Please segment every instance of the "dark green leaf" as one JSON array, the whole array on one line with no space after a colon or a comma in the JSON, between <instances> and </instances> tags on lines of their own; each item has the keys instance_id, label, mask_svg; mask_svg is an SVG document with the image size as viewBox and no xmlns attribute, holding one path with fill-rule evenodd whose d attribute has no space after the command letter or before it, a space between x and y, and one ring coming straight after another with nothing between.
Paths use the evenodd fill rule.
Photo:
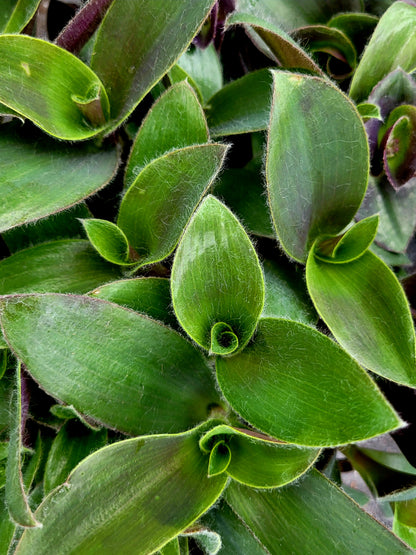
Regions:
<instances>
[{"instance_id":1,"label":"dark green leaf","mask_svg":"<svg viewBox=\"0 0 416 555\"><path fill-rule=\"evenodd\" d=\"M214 2L213 0L193 0L191 4L186 0L179 0L167 3L163 0L154 0L148 3L120 0L114 0L101 24L95 43L91 63L92 70L100 77L108 93L111 109L111 118L108 131L118 126L133 110L146 94L172 66L186 48L209 13ZM123 30L123 40L120 40L120 33L113 30Z\"/></svg>"},{"instance_id":2,"label":"dark green leaf","mask_svg":"<svg viewBox=\"0 0 416 555\"><path fill-rule=\"evenodd\" d=\"M35 221L48 215L65 209L93 194L106 185L112 178L118 166L118 155L114 147L106 147L99 150L90 143L69 147L59 142L46 139L40 135L30 136L3 125L0 137L0 168L2 179L0 186L1 201L0 212L0 232L16 226Z\"/></svg>"},{"instance_id":3,"label":"dark green leaf","mask_svg":"<svg viewBox=\"0 0 416 555\"><path fill-rule=\"evenodd\" d=\"M16 386L13 394L12 415L6 472L5 496L10 516L15 523L24 527L39 527L41 525L33 515L29 506L27 496L24 488L20 456L22 449L22 409L21 386L21 371L19 363L16 370Z\"/></svg>"},{"instance_id":4,"label":"dark green leaf","mask_svg":"<svg viewBox=\"0 0 416 555\"><path fill-rule=\"evenodd\" d=\"M289 265L286 258L281 257L277 260L263 260L263 264L265 283L265 302L262 314L263 318L268 317L283 318L296 321L313 326L317 324L318 316L312 304L306 288L303 274L291 264Z\"/></svg>"},{"instance_id":5,"label":"dark green leaf","mask_svg":"<svg viewBox=\"0 0 416 555\"><path fill-rule=\"evenodd\" d=\"M87 428L77 421L70 421L63 425L53 442L48 457L45 469L44 480L44 489L45 495L49 493L56 487L64 483L70 473L80 461L93 452L104 446L107 440L107 431L104 429L100 431L93 431Z\"/></svg>"},{"instance_id":6,"label":"dark green leaf","mask_svg":"<svg viewBox=\"0 0 416 555\"><path fill-rule=\"evenodd\" d=\"M320 78L280 71L274 73L274 96L268 142L266 173L271 210L277 234L283 247L292 258L304 263L315 239L321 235L336 235L351 221L361 202L365 192L368 178L368 145L363 123L353 104L331 83Z\"/></svg>"},{"instance_id":7,"label":"dark green leaf","mask_svg":"<svg viewBox=\"0 0 416 555\"><path fill-rule=\"evenodd\" d=\"M169 88L155 103L147 115L140 128L132 148L126 170L125 180L126 186L130 186L144 167L155 159L174 149L208 142L208 129L204 114L195 93L187 82L183 81Z\"/></svg>"},{"instance_id":8,"label":"dark green leaf","mask_svg":"<svg viewBox=\"0 0 416 555\"><path fill-rule=\"evenodd\" d=\"M375 85L389 73L399 67L406 71L412 71L416 66L416 6L410 3L397 1L384 13L375 30L352 79L350 90L350 96L357 102L361 102L367 98Z\"/></svg>"},{"instance_id":9,"label":"dark green leaf","mask_svg":"<svg viewBox=\"0 0 416 555\"><path fill-rule=\"evenodd\" d=\"M259 17L258 14L237 12L227 20L227 25L243 25L254 30L249 35L262 52L270 57L281 66L285 68L291 68L302 69L322 75L321 69L300 45L277 24L269 20Z\"/></svg>"},{"instance_id":10,"label":"dark green leaf","mask_svg":"<svg viewBox=\"0 0 416 555\"><path fill-rule=\"evenodd\" d=\"M24 35L0 35L0 57L2 61L0 69L0 101L30 120L48 133L59 138L69 140L82 140L98 134L108 115L109 106L106 92L101 82L91 69L72 54L46 41Z\"/></svg>"},{"instance_id":11,"label":"dark green leaf","mask_svg":"<svg viewBox=\"0 0 416 555\"><path fill-rule=\"evenodd\" d=\"M16 526L10 519L5 500L5 490L0 488L0 545L2 549L4 554L6 554L11 543L15 530Z\"/></svg>"},{"instance_id":12,"label":"dark green leaf","mask_svg":"<svg viewBox=\"0 0 416 555\"><path fill-rule=\"evenodd\" d=\"M1 321L6 338L33 377L48 393L81 412L109 426L130 434L138 434L151 430L166 432L182 430L205 419L213 404L219 403L210 369L199 351L174 331L142 315L105 301L79 296L48 294L3 297Z\"/></svg>"},{"instance_id":13,"label":"dark green leaf","mask_svg":"<svg viewBox=\"0 0 416 555\"><path fill-rule=\"evenodd\" d=\"M173 327L177 327L177 321L171 306L170 284L169 279L165 278L151 277L143 277L134 279L122 280L106 284L98 288L91 292L91 296L116 303L136 311L149 315L150 317L163 322Z\"/></svg>"},{"instance_id":14,"label":"dark green leaf","mask_svg":"<svg viewBox=\"0 0 416 555\"><path fill-rule=\"evenodd\" d=\"M409 554L413 551L368 514L360 509L354 502L337 487L316 471L312 470L298 484L281 489L269 491L257 491L233 482L227 489L226 498L231 507L255 535L271 553L380 553Z\"/></svg>"},{"instance_id":15,"label":"dark green leaf","mask_svg":"<svg viewBox=\"0 0 416 555\"><path fill-rule=\"evenodd\" d=\"M258 71L252 72L225 86L210 99L206 107L206 113L211 136L217 136L238 134L267 129L269 123L272 88L272 75L266 68Z\"/></svg>"},{"instance_id":16,"label":"dark green leaf","mask_svg":"<svg viewBox=\"0 0 416 555\"><path fill-rule=\"evenodd\" d=\"M274 237L274 231L271 223L270 214L264 192L264 178L260 167L250 164L244 168L238 169L231 168L224 171L220 176L218 181L214 186L214 193L218 197L240 218L249 232L259 236Z\"/></svg>"},{"instance_id":17,"label":"dark green leaf","mask_svg":"<svg viewBox=\"0 0 416 555\"><path fill-rule=\"evenodd\" d=\"M208 196L197 210L185 231L176 253L172 270L172 297L174 309L180 323L193 340L206 349L219 354L227 354L243 348L252 336L264 303L264 287L263 276L255 250L244 230L236 218L222 203L212 196Z\"/></svg>"},{"instance_id":18,"label":"dark green leaf","mask_svg":"<svg viewBox=\"0 0 416 555\"><path fill-rule=\"evenodd\" d=\"M94 250L87 240L63 240L39 245L20 251L9 257L0 261L0 295L4 295L16 293L45 292L85 293L93 288L116 278L120 275L118 268L104 261Z\"/></svg>"},{"instance_id":19,"label":"dark green leaf","mask_svg":"<svg viewBox=\"0 0 416 555\"><path fill-rule=\"evenodd\" d=\"M330 329L337 340L358 362L374 372L394 381L412 387L416 387L415 337L411 315L405 295L397 279L388 267L377 257L369 251L355 261L340 265L326 263L317 259L312 251L308 259L306 271L308 289L317 310Z\"/></svg>"},{"instance_id":20,"label":"dark green leaf","mask_svg":"<svg viewBox=\"0 0 416 555\"><path fill-rule=\"evenodd\" d=\"M106 260L114 264L123 265L129 265L135 262L129 262L129 246L127 238L121 229L116 225L110 221L98 219L85 219L81 221L92 245L101 256Z\"/></svg>"},{"instance_id":21,"label":"dark green leaf","mask_svg":"<svg viewBox=\"0 0 416 555\"><path fill-rule=\"evenodd\" d=\"M198 446L199 435L204 430L197 428L186 433L169 436L146 436L120 442L104 448L87 458L73 471L68 480L68 486L64 486L48 496L35 515L43 522L43 528L34 534L24 534L18 548L20 553L34 555L54 551L59 536L59 548L62 552L82 554L98 552L104 555L114 553L135 553L144 555L156 551L189 526L216 501L226 484L226 476L207 478L208 456L201 452ZM81 495L83 501L82 505L78 504Z\"/></svg>"},{"instance_id":22,"label":"dark green leaf","mask_svg":"<svg viewBox=\"0 0 416 555\"><path fill-rule=\"evenodd\" d=\"M402 422L387 403L370 378L347 353L326 336L302 324L291 321L267 318L260 320L255 339L240 354L224 359L218 358L216 362L218 380L225 397L231 405L242 417L260 430L283 441L308 446L332 446L372 437L398 427Z\"/></svg>"},{"instance_id":23,"label":"dark green leaf","mask_svg":"<svg viewBox=\"0 0 416 555\"><path fill-rule=\"evenodd\" d=\"M331 18L327 23L328 27L339 29L350 39L358 53L361 53L378 22L378 18L373 15L366 13L341 13Z\"/></svg>"},{"instance_id":24,"label":"dark green leaf","mask_svg":"<svg viewBox=\"0 0 416 555\"><path fill-rule=\"evenodd\" d=\"M207 144L178 149L166 154L150 163L139 175L125 195L121 204L117 224L123 231L138 257L138 266L160 261L172 253L185 227L193 212L220 169L227 149L226 145L216 144Z\"/></svg>"},{"instance_id":25,"label":"dark green leaf","mask_svg":"<svg viewBox=\"0 0 416 555\"><path fill-rule=\"evenodd\" d=\"M256 488L266 488L279 487L296 479L307 470L316 459L319 453L317 449L302 448L298 446L282 443L261 434L244 429L231 427L226 425L219 425L208 432L201 438L200 443L201 448L210 454L210 463L213 455L222 461L226 461L219 471L225 472L234 479ZM216 456L219 450L221 457Z\"/></svg>"}]
</instances>

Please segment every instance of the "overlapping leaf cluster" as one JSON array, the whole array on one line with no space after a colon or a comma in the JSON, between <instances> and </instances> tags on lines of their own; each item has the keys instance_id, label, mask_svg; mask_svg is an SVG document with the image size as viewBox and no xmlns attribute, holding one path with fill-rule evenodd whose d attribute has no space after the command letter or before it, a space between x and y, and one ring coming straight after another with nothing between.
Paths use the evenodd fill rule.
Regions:
<instances>
[{"instance_id":1,"label":"overlapping leaf cluster","mask_svg":"<svg viewBox=\"0 0 416 555\"><path fill-rule=\"evenodd\" d=\"M400 405L389 403L387 383L409 393L416 387L415 333L410 308L399 278L411 273L416 169L415 5L411 2L338 2L289 2L285 0L89 1L54 42L39 37L40 1L9 0L0 10L1 193L0 226L5 254L0 263L0 551L6 553L188 553L192 547L209 554L407 552L416 544L414 468L400 450L390 453L354 444L404 427ZM394 508L393 528L406 544L360 509L344 491L358 500L363 494L345 486L338 465L340 454L359 471L388 516Z\"/></svg>"}]
</instances>

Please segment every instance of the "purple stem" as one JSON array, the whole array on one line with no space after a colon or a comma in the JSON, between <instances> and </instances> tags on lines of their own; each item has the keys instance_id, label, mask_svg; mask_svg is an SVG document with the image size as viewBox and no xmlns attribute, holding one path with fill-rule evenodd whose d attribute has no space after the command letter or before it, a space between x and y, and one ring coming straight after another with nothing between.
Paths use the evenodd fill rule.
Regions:
<instances>
[{"instance_id":1,"label":"purple stem","mask_svg":"<svg viewBox=\"0 0 416 555\"><path fill-rule=\"evenodd\" d=\"M61 32L55 40L56 44L72 53L77 54L91 37L101 22L113 0L89 0L85 6L77 12L75 16Z\"/></svg>"}]
</instances>

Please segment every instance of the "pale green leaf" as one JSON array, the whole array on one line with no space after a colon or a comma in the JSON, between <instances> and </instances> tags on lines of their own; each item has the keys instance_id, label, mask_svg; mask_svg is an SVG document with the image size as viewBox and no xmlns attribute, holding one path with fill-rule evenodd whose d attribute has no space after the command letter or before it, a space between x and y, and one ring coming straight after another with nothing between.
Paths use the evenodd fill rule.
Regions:
<instances>
[{"instance_id":1,"label":"pale green leaf","mask_svg":"<svg viewBox=\"0 0 416 555\"><path fill-rule=\"evenodd\" d=\"M222 87L223 83L222 68L219 57L212 43L207 48L203 49L195 47L188 50L178 59L178 66L184 70L196 84L202 96L203 105Z\"/></svg>"},{"instance_id":2,"label":"pale green leaf","mask_svg":"<svg viewBox=\"0 0 416 555\"><path fill-rule=\"evenodd\" d=\"M117 224L124 232L137 259L138 266L158 262L172 253L187 223L198 204L219 171L228 147L221 144L207 144L187 147L170 152L152 162L142 171L126 193L120 207Z\"/></svg>"},{"instance_id":3,"label":"pale green leaf","mask_svg":"<svg viewBox=\"0 0 416 555\"><path fill-rule=\"evenodd\" d=\"M47 497L35 514L43 523L43 528L36 533L24 533L17 551L23 555L55 552L58 538L61 553L75 553L81 555L125 553L139 555L146 555L158 550L188 527L215 502L224 489L227 480L226 475L207 478L208 456L201 452L198 446L199 435L204 430L197 428L189 432L170 436L148 436L135 438L110 445L88 457L73 471L68 480L68 485L57 490ZM79 503L80 496L84 502Z\"/></svg>"},{"instance_id":4,"label":"pale green leaf","mask_svg":"<svg viewBox=\"0 0 416 555\"><path fill-rule=\"evenodd\" d=\"M140 128L132 147L126 169L125 180L126 186L130 186L144 167L155 159L160 157L171 150L198 144L208 143L208 130L204 113L195 93L187 82L183 81L172 86L161 96L157 100L149 111Z\"/></svg>"},{"instance_id":5,"label":"pale green leaf","mask_svg":"<svg viewBox=\"0 0 416 555\"><path fill-rule=\"evenodd\" d=\"M247 421L263 432L281 440L305 446L333 446L369 438L401 426L401 421L369 377L348 354L329 338L309 327L293 321L268 318L260 320L255 338L240 354L227 358L218 358L216 362L218 382L225 397L232 407Z\"/></svg>"},{"instance_id":6,"label":"pale green leaf","mask_svg":"<svg viewBox=\"0 0 416 555\"><path fill-rule=\"evenodd\" d=\"M369 251L355 261L340 265L326 263L317 259L312 251L308 259L306 274L308 289L317 310L339 343L361 364L372 371L396 382L412 387L416 386L415 338L412 319L407 301L403 290L394 274L379 258Z\"/></svg>"},{"instance_id":7,"label":"pale green leaf","mask_svg":"<svg viewBox=\"0 0 416 555\"><path fill-rule=\"evenodd\" d=\"M233 482L226 490L226 500L237 514L270 553L336 553L352 555L356 553L369 553L409 554L413 551L382 525L361 509L336 486L315 470L311 470L299 483L282 489L268 491L257 491Z\"/></svg>"},{"instance_id":8,"label":"pale green leaf","mask_svg":"<svg viewBox=\"0 0 416 555\"><path fill-rule=\"evenodd\" d=\"M114 147L97 148L89 143L68 146L40 135L30 135L18 130L9 123L10 127L3 125L0 137L0 172L2 176L0 187L1 204L0 209L0 233L10 228L31 222L70 207L101 189L111 180L118 166L118 155Z\"/></svg>"},{"instance_id":9,"label":"pale green leaf","mask_svg":"<svg viewBox=\"0 0 416 555\"><path fill-rule=\"evenodd\" d=\"M114 0L106 14L98 32L91 61L91 67L101 79L107 91L110 102L111 116L108 131L117 127L134 109L147 93L174 64L187 47L212 8L215 0L193 0L191 4L186 0L176 0L168 3L164 0L154 0L150 2L138 2L134 0ZM113 30L122 30L123 40L120 40L120 33Z\"/></svg>"},{"instance_id":10,"label":"pale green leaf","mask_svg":"<svg viewBox=\"0 0 416 555\"><path fill-rule=\"evenodd\" d=\"M7 340L35 380L50 394L66 404L73 405L76 410L104 424L129 434L139 434L154 430L162 433L183 430L205 419L214 405L219 402L210 369L200 352L176 332L142 315L103 300L71 295L46 294L3 297L1 301L1 322Z\"/></svg>"},{"instance_id":11,"label":"pale green leaf","mask_svg":"<svg viewBox=\"0 0 416 555\"><path fill-rule=\"evenodd\" d=\"M397 1L383 14L365 50L362 58L354 74L350 88L350 96L357 102L362 102L368 97L374 86L388 74L400 67L408 73L416 68L416 6L408 2Z\"/></svg>"},{"instance_id":12,"label":"pale green leaf","mask_svg":"<svg viewBox=\"0 0 416 555\"><path fill-rule=\"evenodd\" d=\"M82 140L98 134L108 115L109 109L108 98L101 82L91 69L72 54L51 43L24 35L0 35L0 57L2 61L0 69L0 101L34 123L48 133L59 138L69 140Z\"/></svg>"},{"instance_id":13,"label":"pale green leaf","mask_svg":"<svg viewBox=\"0 0 416 555\"><path fill-rule=\"evenodd\" d=\"M20 251L11 256L0 261L0 295L6 295L16 293L43 292L79 293L85 293L97 286L117 278L120 274L118 269L103 260L86 240L63 240L42 244Z\"/></svg>"},{"instance_id":14,"label":"pale green leaf","mask_svg":"<svg viewBox=\"0 0 416 555\"><path fill-rule=\"evenodd\" d=\"M367 186L369 163L368 145L363 123L353 104L331 83L320 78L280 71L274 71L274 97L269 131L266 170L271 211L277 235L285 251L297 261L306 262L308 252L316 238L322 235L334 235L341 232L351 220L359 207Z\"/></svg>"},{"instance_id":15,"label":"pale green leaf","mask_svg":"<svg viewBox=\"0 0 416 555\"><path fill-rule=\"evenodd\" d=\"M381 117L379 105L375 104L363 102L357 105L357 110L362 118L364 123L370 119L374 118L379 120L383 119Z\"/></svg>"},{"instance_id":16,"label":"pale green leaf","mask_svg":"<svg viewBox=\"0 0 416 555\"><path fill-rule=\"evenodd\" d=\"M233 214L222 203L212 196L208 196L203 202L192 218L181 240L174 259L171 281L173 306L179 322L192 339L211 352L225 354L242 349L248 342L254 331L264 303L264 287L263 276L255 250L244 230Z\"/></svg>"}]
</instances>

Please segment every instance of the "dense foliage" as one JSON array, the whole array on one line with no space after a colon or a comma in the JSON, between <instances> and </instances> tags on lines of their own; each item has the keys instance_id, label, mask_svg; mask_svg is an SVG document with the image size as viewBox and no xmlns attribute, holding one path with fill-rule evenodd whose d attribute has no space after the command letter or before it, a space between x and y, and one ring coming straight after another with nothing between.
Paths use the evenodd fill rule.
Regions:
<instances>
[{"instance_id":1,"label":"dense foliage","mask_svg":"<svg viewBox=\"0 0 416 555\"><path fill-rule=\"evenodd\" d=\"M411 306L415 299L416 250L416 3L410 0L301 0L88 0L3 0L0 7L0 251L0 554L169 554L410 553L416 548L415 337ZM347 479L353 468L366 486ZM368 514L370 508L387 527Z\"/></svg>"}]
</instances>

